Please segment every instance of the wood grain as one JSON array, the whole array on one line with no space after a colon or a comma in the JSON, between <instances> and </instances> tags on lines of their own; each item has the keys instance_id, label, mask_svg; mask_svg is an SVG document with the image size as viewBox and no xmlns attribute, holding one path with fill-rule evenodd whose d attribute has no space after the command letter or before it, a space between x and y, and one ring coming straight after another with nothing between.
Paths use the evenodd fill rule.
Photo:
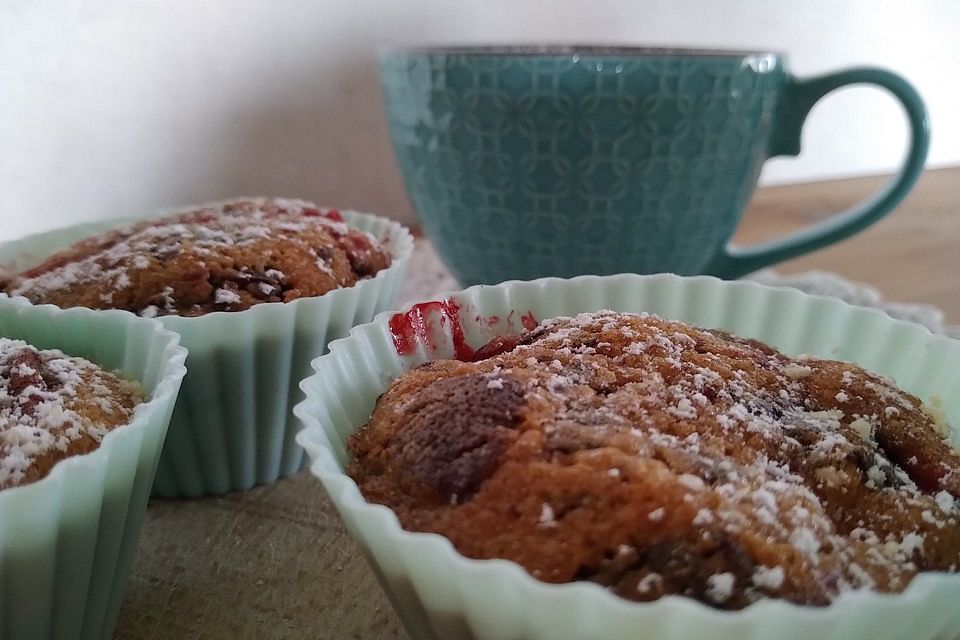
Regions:
<instances>
[{"instance_id":1,"label":"wood grain","mask_svg":"<svg viewBox=\"0 0 960 640\"><path fill-rule=\"evenodd\" d=\"M239 640L243 639L274 640L284 639L361 640L404 638L400 624L356 544L351 539L315 477L303 472L271 485L221 497L190 500L153 499L149 506L137 557L115 636L127 640Z\"/></svg>"},{"instance_id":2,"label":"wood grain","mask_svg":"<svg viewBox=\"0 0 960 640\"><path fill-rule=\"evenodd\" d=\"M135 566L115 637L126 640L170 640L188 638L209 640L315 638L326 640L360 639L389 640L407 637L355 543L350 537L314 477L305 473L241 494L195 500L153 500L149 506ZM891 216L853 239L780 266L781 271L792 272L811 269L832 270L844 276L877 286L888 299L930 303L945 309L949 321L960 324L960 220L956 196L960 175L959 168L926 172L909 198ZM818 221L871 194L884 179L864 179L763 189L757 193L735 239L748 244L791 232Z\"/></svg>"},{"instance_id":3,"label":"wood grain","mask_svg":"<svg viewBox=\"0 0 960 640\"><path fill-rule=\"evenodd\" d=\"M874 285L887 299L905 302L923 302L943 308L949 323L960 324L960 178L960 167L926 171L912 192L895 211L872 227L848 240L777 266L778 270L789 273L814 269L833 271L849 279ZM735 241L746 244L779 236L824 219L872 195L888 178L862 178L849 180L778 187L758 190L735 236Z\"/></svg>"}]
</instances>

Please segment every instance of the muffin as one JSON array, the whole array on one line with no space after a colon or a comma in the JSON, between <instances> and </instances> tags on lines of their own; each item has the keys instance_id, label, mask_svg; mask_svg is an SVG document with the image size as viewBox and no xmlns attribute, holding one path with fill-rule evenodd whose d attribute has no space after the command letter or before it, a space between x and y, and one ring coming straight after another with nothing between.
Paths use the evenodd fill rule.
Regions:
<instances>
[{"instance_id":1,"label":"muffin","mask_svg":"<svg viewBox=\"0 0 960 640\"><path fill-rule=\"evenodd\" d=\"M767 596L805 605L826 605L850 590L902 591L919 571L956 571L960 564L960 527L954 501L960 494L960 458L945 440L945 428L916 397L850 363L814 358L790 358L757 341L644 315L601 312L551 319L514 341L499 340L479 351L480 361L437 360L404 373L384 392L365 427L348 441L354 459L348 470L368 501L389 506L407 530L440 533L467 557L510 559L544 582L593 581L630 600L649 601L671 594L688 596L716 608L739 609Z\"/></svg>"},{"instance_id":2,"label":"muffin","mask_svg":"<svg viewBox=\"0 0 960 640\"><path fill-rule=\"evenodd\" d=\"M38 350L19 340L0 338L0 490L34 482L46 476L55 464L68 457L88 453L98 448L104 436L115 428L130 423L135 407L143 401L142 389L138 383L126 379L114 372L105 371L88 360L70 357L57 350Z\"/></svg>"},{"instance_id":3,"label":"muffin","mask_svg":"<svg viewBox=\"0 0 960 640\"><path fill-rule=\"evenodd\" d=\"M0 586L0 638L7 640L99 640L112 637L164 438L184 372L185 353L176 334L163 329L159 321L143 319L121 311L64 310L0 296Z\"/></svg>"},{"instance_id":4,"label":"muffin","mask_svg":"<svg viewBox=\"0 0 960 640\"><path fill-rule=\"evenodd\" d=\"M356 328L314 363L316 374L303 382L306 399L294 411L306 425L298 438L313 458L312 468L369 561L412 638L491 640L625 639L642 636L670 640L707 637L722 640L937 640L960 635L960 575L953 571L956 561L953 473L958 433L945 440L936 426L960 417L960 344L874 311L793 290L706 278L624 275L482 285L416 305ZM614 308L609 320L578 326L577 315ZM630 316L644 311L671 321ZM627 345L620 316L634 336Z\"/></svg>"},{"instance_id":5,"label":"muffin","mask_svg":"<svg viewBox=\"0 0 960 640\"><path fill-rule=\"evenodd\" d=\"M0 265L6 267L7 294L64 307L116 308L157 319L178 334L189 352L187 373L170 425L156 475L154 494L169 497L194 497L247 489L300 471L306 459L295 439L296 424L290 410L299 397L299 381L309 373L311 360L325 351L327 343L392 306L414 245L404 226L384 218L358 212L322 209L304 201L269 198L246 198L192 207L177 213L150 219L109 221L57 230L0 245Z\"/></svg>"},{"instance_id":6,"label":"muffin","mask_svg":"<svg viewBox=\"0 0 960 640\"><path fill-rule=\"evenodd\" d=\"M171 315L196 316L216 311L241 311L265 302L289 302L298 298L319 296L376 274L390 265L390 254L375 237L347 226L338 210L323 210L303 201L260 198L234 200L204 206L156 220L143 221L80 241L28 270L7 277L5 289L10 295L23 296L35 303L48 303L63 307L81 306L96 309L124 309L146 317Z\"/></svg>"}]
</instances>

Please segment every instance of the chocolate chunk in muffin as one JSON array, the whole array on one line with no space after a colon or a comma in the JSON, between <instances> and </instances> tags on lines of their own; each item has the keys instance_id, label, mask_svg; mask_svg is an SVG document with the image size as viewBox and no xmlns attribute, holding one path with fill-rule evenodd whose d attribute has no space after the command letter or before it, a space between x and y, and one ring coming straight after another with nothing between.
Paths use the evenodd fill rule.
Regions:
<instances>
[{"instance_id":1,"label":"chocolate chunk in muffin","mask_svg":"<svg viewBox=\"0 0 960 640\"><path fill-rule=\"evenodd\" d=\"M899 593L921 571L956 571L960 565L960 527L955 501L960 495L960 457L948 443L942 421L917 398L897 388L892 381L845 362L788 357L762 343L644 315L600 312L547 321L519 340L499 340L478 352L478 362L439 360L405 373L381 396L368 423L348 441L354 457L348 470L368 500L391 507L407 530L444 534L467 557L509 559L545 582L594 581L627 599L646 602L670 594L689 596L716 608L740 609L762 598L779 598L803 605L827 605L844 592L862 588Z\"/></svg>"}]
</instances>

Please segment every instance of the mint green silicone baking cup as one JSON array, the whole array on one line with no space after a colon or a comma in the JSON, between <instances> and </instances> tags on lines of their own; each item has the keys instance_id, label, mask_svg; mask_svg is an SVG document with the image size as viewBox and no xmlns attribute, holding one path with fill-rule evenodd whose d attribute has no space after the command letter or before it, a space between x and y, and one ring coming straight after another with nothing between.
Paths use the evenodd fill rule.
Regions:
<instances>
[{"instance_id":1,"label":"mint green silicone baking cup","mask_svg":"<svg viewBox=\"0 0 960 640\"><path fill-rule=\"evenodd\" d=\"M677 640L849 640L865 638L872 640L951 640L960 635L960 575L928 572L917 577L903 594L883 594L867 591L847 592L829 607L803 607L770 598L736 612L714 610L692 599L672 595L651 603L631 603L587 582L553 585L537 581L515 564L501 560L470 560L457 553L447 539L435 534L404 532L391 509L366 502L354 481L343 472L348 459L345 440L365 423L379 394L403 372L427 360L454 355L449 323L427 313L435 339L418 342L414 354L399 357L393 345L386 313L330 345L330 352L313 363L315 374L301 383L307 399L294 409L305 425L298 438L312 458L311 471L319 477L351 533L360 543L382 585L413 639L513 640L610 639ZM528 312L541 319L604 309L651 313L708 328L720 328L761 340L789 354L803 353L855 362L870 370L894 377L899 385L925 399L941 398L943 410L955 425L960 419L960 342L933 335L918 325L896 321L879 311L851 306L838 300L745 282L726 282L707 277L617 275L605 277L587 276L569 280L549 279L474 287L449 296L461 307L460 316L468 342L475 347L497 335L520 330L504 321L491 326L484 318L517 319Z\"/></svg>"},{"instance_id":2,"label":"mint green silicone baking cup","mask_svg":"<svg viewBox=\"0 0 960 640\"><path fill-rule=\"evenodd\" d=\"M337 289L319 297L299 299L289 303L265 303L241 312L217 312L197 317L166 316L159 318L165 327L180 334L182 344L189 350L188 371L171 423L156 477L153 494L168 497L193 497L246 489L276 480L302 469L306 460L302 448L294 441L298 425L290 411L301 396L297 384L311 372L310 363L333 339L345 336L351 327L371 320L375 314L392 307L414 245L412 237L403 225L382 217L351 211L340 211L349 226L369 233L385 243L392 256L392 266L348 288ZM17 271L33 266L50 254L78 240L108 230L128 220L117 220L79 225L0 244L0 264Z\"/></svg>"},{"instance_id":3,"label":"mint green silicone baking cup","mask_svg":"<svg viewBox=\"0 0 960 640\"><path fill-rule=\"evenodd\" d=\"M61 310L49 305L38 306L0 294L0 336L24 340L39 349L56 348L70 355L83 357L141 382L150 400L136 408L132 422L109 433L94 452L60 461L46 477L34 483L0 491L0 637L4 640L92 640L112 637L163 441L185 370L186 350L179 346L179 337L154 320L141 319L123 312L94 312L84 309Z\"/></svg>"}]
</instances>

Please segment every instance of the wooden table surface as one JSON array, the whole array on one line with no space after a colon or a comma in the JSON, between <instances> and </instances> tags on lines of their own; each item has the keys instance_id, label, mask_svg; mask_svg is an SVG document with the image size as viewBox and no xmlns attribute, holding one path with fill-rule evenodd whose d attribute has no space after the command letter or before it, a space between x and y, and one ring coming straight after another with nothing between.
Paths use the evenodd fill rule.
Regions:
<instances>
[{"instance_id":1,"label":"wooden table surface","mask_svg":"<svg viewBox=\"0 0 960 640\"><path fill-rule=\"evenodd\" d=\"M315 479L305 473L241 494L194 500L153 500L149 506L137 558L115 637L122 640L246 639L270 640L292 638L387 640L407 637L366 563ZM878 287L887 299L934 304L944 310L950 323L960 324L960 197L956 196L960 168L928 171L905 202L891 216L849 241L777 267L782 271L827 270ZM803 227L851 204L874 191L883 179L863 179L762 189L757 194L735 239L745 243L769 238Z\"/></svg>"},{"instance_id":2,"label":"wooden table surface","mask_svg":"<svg viewBox=\"0 0 960 640\"><path fill-rule=\"evenodd\" d=\"M894 212L867 230L841 243L777 266L778 271L789 273L814 269L832 271L853 280L874 285L887 299L905 302L924 302L944 309L948 323L960 325L960 167L925 171L914 189ZM735 241L747 243L775 237L821 220L870 196L888 178L863 178L849 180L777 187L758 190L735 237Z\"/></svg>"}]
</instances>

